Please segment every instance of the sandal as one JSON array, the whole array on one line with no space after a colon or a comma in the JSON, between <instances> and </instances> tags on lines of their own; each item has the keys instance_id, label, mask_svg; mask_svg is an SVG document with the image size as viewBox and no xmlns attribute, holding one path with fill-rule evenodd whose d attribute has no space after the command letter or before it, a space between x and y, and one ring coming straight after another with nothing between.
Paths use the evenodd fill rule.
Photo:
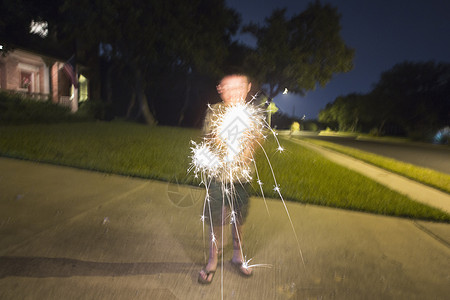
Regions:
<instances>
[{"instance_id":1,"label":"sandal","mask_svg":"<svg viewBox=\"0 0 450 300\"><path fill-rule=\"evenodd\" d=\"M215 270L211 270L211 271L206 270L206 267L199 272L198 281L201 284L211 284L212 281L214 277L216 271ZM202 271L206 276L205 280L202 276ZM209 281L208 279L211 274L212 274L211 278Z\"/></svg>"},{"instance_id":2,"label":"sandal","mask_svg":"<svg viewBox=\"0 0 450 300\"><path fill-rule=\"evenodd\" d=\"M247 270L251 270L251 269L244 267L242 262L235 262L232 260L231 259L231 264L239 273L241 275L244 277L249 277L253 275L253 272L248 273L244 271L244 269Z\"/></svg>"}]
</instances>

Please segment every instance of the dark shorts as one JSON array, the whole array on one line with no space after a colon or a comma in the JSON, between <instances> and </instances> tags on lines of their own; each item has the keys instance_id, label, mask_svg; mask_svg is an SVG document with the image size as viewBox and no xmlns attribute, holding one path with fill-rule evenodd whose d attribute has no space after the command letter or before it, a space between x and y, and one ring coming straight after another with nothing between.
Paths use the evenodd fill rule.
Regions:
<instances>
[{"instance_id":1,"label":"dark shorts","mask_svg":"<svg viewBox=\"0 0 450 300\"><path fill-rule=\"evenodd\" d=\"M231 207L235 212L235 218L237 223L243 225L248 214L249 199L249 195L247 191L250 185L247 183L235 183L232 188L228 189L234 190L233 197L223 191L221 183L212 181L210 185L209 190L210 201L209 202L209 208L207 202L204 213L206 217L211 217L213 226L220 226L222 217L222 207L226 208L223 224L231 223ZM210 206L211 213L208 211Z\"/></svg>"}]
</instances>

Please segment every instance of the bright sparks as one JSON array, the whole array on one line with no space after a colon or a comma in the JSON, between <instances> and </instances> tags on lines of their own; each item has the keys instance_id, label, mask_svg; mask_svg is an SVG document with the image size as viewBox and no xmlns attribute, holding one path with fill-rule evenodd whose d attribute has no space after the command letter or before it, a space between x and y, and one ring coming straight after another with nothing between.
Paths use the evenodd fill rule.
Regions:
<instances>
[{"instance_id":1,"label":"bright sparks","mask_svg":"<svg viewBox=\"0 0 450 300\"><path fill-rule=\"evenodd\" d=\"M285 151L278 141L277 134L266 122L267 109L263 105L257 106L252 103L256 98L254 95L249 103L245 103L242 99L230 105L208 106L211 116L209 132L199 144L192 141L191 154L191 162L188 172L193 172L195 177L199 177L206 190L205 202L200 220L204 224L206 219L210 222L211 230L211 242L216 244L217 240L214 231L211 212L211 206L209 192L209 186L213 180L220 183L222 187L224 204L229 206L231 213L223 218L227 218L232 226L237 226L239 219L234 208L238 200L233 184L249 182L253 179L250 175L254 172L268 213L269 212L262 187L264 183L260 179L254 156L256 148L260 148L266 159L273 177L274 185L273 191L277 193L283 204L287 214L298 245L299 243L292 221L283 198L268 156L261 143L266 139L268 135L272 134L277 144L276 153ZM265 264L249 264L251 260L244 259L242 265L244 269L255 267L272 267ZM246 258L241 245L240 249L242 257ZM300 245L299 250L303 261ZM209 216L204 215L209 212ZM205 232L203 227L204 237Z\"/></svg>"},{"instance_id":2,"label":"bright sparks","mask_svg":"<svg viewBox=\"0 0 450 300\"><path fill-rule=\"evenodd\" d=\"M235 104L227 106L222 106L216 109L209 106L213 113L211 133L199 144L193 142L192 153L192 163L189 171L193 170L195 174L202 173L208 177L217 178L221 181L234 182L238 180L242 182L247 182L251 180L251 171L249 166L252 161L252 154L255 149L254 141L263 138L263 130L267 128L264 116L265 110L257 107L249 103L240 102Z\"/></svg>"},{"instance_id":3,"label":"bright sparks","mask_svg":"<svg viewBox=\"0 0 450 300\"><path fill-rule=\"evenodd\" d=\"M43 38L47 37L48 33L48 23L45 21L36 21L32 20L30 26L30 33L39 35L39 36Z\"/></svg>"},{"instance_id":4,"label":"bright sparks","mask_svg":"<svg viewBox=\"0 0 450 300\"><path fill-rule=\"evenodd\" d=\"M194 142L192 142L193 146L191 149L193 153L192 158L192 162L191 167L188 171L194 170L196 177L198 173L204 173L209 176L213 176L213 177L217 175L221 165L220 159L212 147L209 143L203 142L201 144L197 144Z\"/></svg>"}]
</instances>

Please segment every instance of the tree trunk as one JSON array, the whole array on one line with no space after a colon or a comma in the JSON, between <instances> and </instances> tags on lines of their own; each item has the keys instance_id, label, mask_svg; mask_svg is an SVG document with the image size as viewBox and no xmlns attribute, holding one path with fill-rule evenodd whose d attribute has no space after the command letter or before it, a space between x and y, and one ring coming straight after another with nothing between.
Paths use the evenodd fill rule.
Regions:
<instances>
[{"instance_id":1,"label":"tree trunk","mask_svg":"<svg viewBox=\"0 0 450 300\"><path fill-rule=\"evenodd\" d=\"M383 135L384 126L386 122L386 120L383 120L380 125L378 130L378 134L379 136Z\"/></svg>"},{"instance_id":2,"label":"tree trunk","mask_svg":"<svg viewBox=\"0 0 450 300\"><path fill-rule=\"evenodd\" d=\"M134 108L136 101L136 94L134 90L132 92L130 101L128 106L126 115L126 119L129 120L132 112L133 107Z\"/></svg>"},{"instance_id":3,"label":"tree trunk","mask_svg":"<svg viewBox=\"0 0 450 300\"><path fill-rule=\"evenodd\" d=\"M182 121L184 120L184 116L187 109L188 105L190 101L191 82L189 73L188 73L186 79L186 84L185 97L182 109L181 108L180 116L178 122L178 126L181 126Z\"/></svg>"},{"instance_id":4,"label":"tree trunk","mask_svg":"<svg viewBox=\"0 0 450 300\"><path fill-rule=\"evenodd\" d=\"M357 116L354 120L354 121L352 125L351 132L355 132L357 128L357 125L359 121L359 119Z\"/></svg>"},{"instance_id":5,"label":"tree trunk","mask_svg":"<svg viewBox=\"0 0 450 300\"><path fill-rule=\"evenodd\" d=\"M139 106L139 112L138 116L142 114L143 118L144 116L145 122L149 125L156 125L157 123L149 108L148 103L147 97L145 93L145 88L143 83L144 81L140 72L137 68L136 71L136 85L135 92L138 100Z\"/></svg>"},{"instance_id":6,"label":"tree trunk","mask_svg":"<svg viewBox=\"0 0 450 300\"><path fill-rule=\"evenodd\" d=\"M145 120L147 124L152 126L157 124L157 122L154 117L150 110L148 105L148 101L144 91L143 89L141 92L141 103L140 107L143 114Z\"/></svg>"},{"instance_id":7,"label":"tree trunk","mask_svg":"<svg viewBox=\"0 0 450 300\"><path fill-rule=\"evenodd\" d=\"M112 82L111 76L112 72L112 68L111 64L108 64L105 76L105 83L106 87L105 91L106 95L106 104L108 104L108 105L112 103Z\"/></svg>"}]
</instances>

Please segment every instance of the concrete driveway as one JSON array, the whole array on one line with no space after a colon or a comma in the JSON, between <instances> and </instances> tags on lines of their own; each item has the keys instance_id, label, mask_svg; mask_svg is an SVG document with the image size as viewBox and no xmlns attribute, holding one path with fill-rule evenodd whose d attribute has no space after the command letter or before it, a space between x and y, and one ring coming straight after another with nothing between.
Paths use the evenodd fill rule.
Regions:
<instances>
[{"instance_id":1,"label":"concrete driveway","mask_svg":"<svg viewBox=\"0 0 450 300\"><path fill-rule=\"evenodd\" d=\"M210 286L202 286L197 283L198 272L205 262L201 220L203 189L173 185L161 182L111 175L57 166L0 158L0 299L221 299L263 299L447 299L450 294L450 225L395 218L301 204L288 203L305 261L302 265L296 241L285 212L279 200L268 200L270 218L261 198L252 198L249 217L245 229L245 254L253 258L252 263L270 264L270 267L256 268L251 278L242 278L230 265L231 247L226 248L224 261Z\"/></svg>"}]
</instances>

